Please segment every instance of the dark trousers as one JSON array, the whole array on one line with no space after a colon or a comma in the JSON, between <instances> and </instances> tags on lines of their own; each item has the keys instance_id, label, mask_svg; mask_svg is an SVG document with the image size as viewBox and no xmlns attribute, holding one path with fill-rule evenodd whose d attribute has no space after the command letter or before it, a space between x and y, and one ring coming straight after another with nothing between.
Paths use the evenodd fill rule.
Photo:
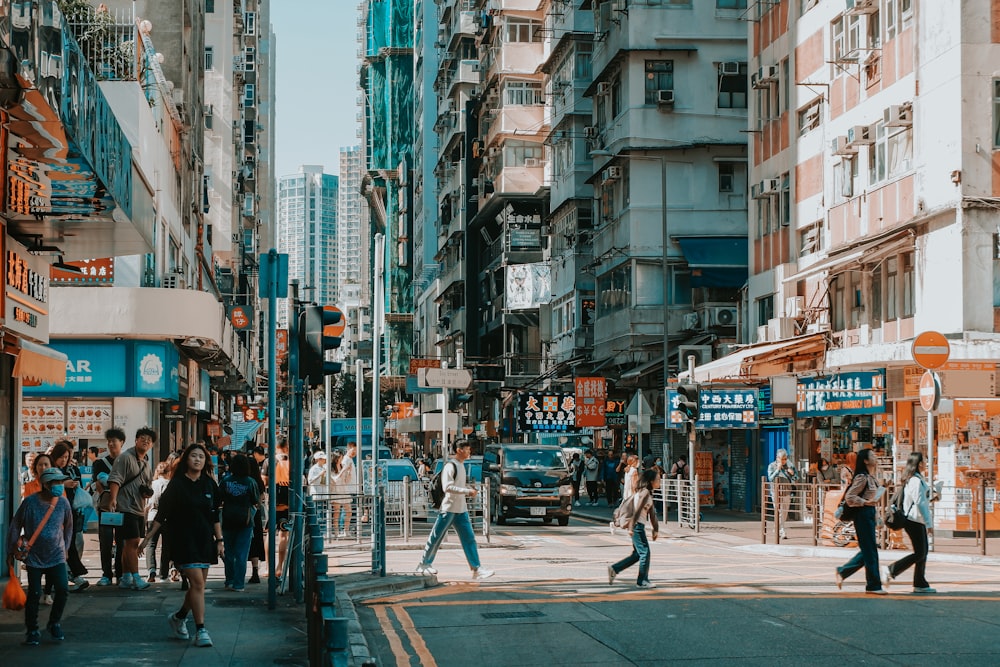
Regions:
<instances>
[{"instance_id":1,"label":"dark trousers","mask_svg":"<svg viewBox=\"0 0 1000 667\"><path fill-rule=\"evenodd\" d=\"M596 503L599 497L598 492L598 483L595 479L595 481L586 480L586 487L590 502L592 503Z\"/></svg>"},{"instance_id":2,"label":"dark trousers","mask_svg":"<svg viewBox=\"0 0 1000 667\"><path fill-rule=\"evenodd\" d=\"M102 572L102 576L109 579L120 578L122 575L122 548L115 548L115 526L105 525L99 525L98 530L99 547L100 553Z\"/></svg>"},{"instance_id":3,"label":"dark trousers","mask_svg":"<svg viewBox=\"0 0 1000 667\"><path fill-rule=\"evenodd\" d=\"M615 572L619 573L638 562L639 564L639 570L637 580L637 585L649 580L650 551L648 542L645 531L644 524L640 523L635 523L632 534L633 551L628 557L612 565Z\"/></svg>"},{"instance_id":4,"label":"dark trousers","mask_svg":"<svg viewBox=\"0 0 1000 667\"><path fill-rule=\"evenodd\" d=\"M878 559L876 531L876 512L874 506L865 506L858 509L856 515L853 520L859 547L859 552L849 561L837 569L845 579L863 567L866 571L866 591L878 590L882 588Z\"/></svg>"},{"instance_id":5,"label":"dark trousers","mask_svg":"<svg viewBox=\"0 0 1000 667\"><path fill-rule=\"evenodd\" d=\"M40 602L42 594L42 576L45 575L47 582L54 587L54 598L49 617L48 624L60 623L67 601L69 589L68 584L68 572L66 563L62 563L48 568L35 568L27 565L28 585L27 598L25 606L25 625L28 632L38 630L38 615Z\"/></svg>"},{"instance_id":6,"label":"dark trousers","mask_svg":"<svg viewBox=\"0 0 1000 667\"><path fill-rule=\"evenodd\" d=\"M928 553L928 538L926 525L906 518L904 529L912 544L914 551L888 567L892 577L896 578L912 565L914 567L913 588L925 588L930 587L925 577L926 562Z\"/></svg>"},{"instance_id":7,"label":"dark trousers","mask_svg":"<svg viewBox=\"0 0 1000 667\"><path fill-rule=\"evenodd\" d=\"M67 551L67 563L69 570L70 576L74 578L88 573L88 569L83 565L80 554L77 548L77 537L78 533L74 533L73 538Z\"/></svg>"},{"instance_id":8,"label":"dark trousers","mask_svg":"<svg viewBox=\"0 0 1000 667\"><path fill-rule=\"evenodd\" d=\"M617 502L619 495L619 491L620 487L617 478L605 480L605 494L609 506L614 506Z\"/></svg>"},{"instance_id":9,"label":"dark trousers","mask_svg":"<svg viewBox=\"0 0 1000 667\"><path fill-rule=\"evenodd\" d=\"M573 501L579 501L580 497L580 480L574 480L571 482L573 490Z\"/></svg>"}]
</instances>

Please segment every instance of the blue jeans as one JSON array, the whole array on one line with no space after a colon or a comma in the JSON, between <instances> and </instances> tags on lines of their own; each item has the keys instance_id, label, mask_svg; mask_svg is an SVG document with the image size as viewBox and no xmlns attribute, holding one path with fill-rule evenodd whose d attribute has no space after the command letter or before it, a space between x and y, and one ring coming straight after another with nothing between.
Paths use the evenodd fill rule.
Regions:
<instances>
[{"instance_id":1,"label":"blue jeans","mask_svg":"<svg viewBox=\"0 0 1000 667\"><path fill-rule=\"evenodd\" d=\"M480 566L478 551L474 532L467 512L460 513L440 512L437 517L424 550L421 564L425 566L431 565L449 527L453 524L460 540L468 564L474 570L478 570Z\"/></svg>"},{"instance_id":2,"label":"blue jeans","mask_svg":"<svg viewBox=\"0 0 1000 667\"><path fill-rule=\"evenodd\" d=\"M859 551L850 561L838 568L838 571L845 579L849 577L863 566L866 571L866 591L881 590L882 584L879 569L876 532L876 511L874 506L865 506L858 509L856 516L853 520L859 547Z\"/></svg>"},{"instance_id":3,"label":"blue jeans","mask_svg":"<svg viewBox=\"0 0 1000 667\"><path fill-rule=\"evenodd\" d=\"M223 538L225 554L223 559L225 572L225 585L241 591L245 586L248 555L253 534L253 523L252 525L237 529L223 529Z\"/></svg>"},{"instance_id":4,"label":"blue jeans","mask_svg":"<svg viewBox=\"0 0 1000 667\"><path fill-rule=\"evenodd\" d=\"M68 570L66 562L47 568L36 568L27 566L28 589L25 607L25 625L28 632L38 630L38 618L39 606L42 594L42 576L45 575L48 584L54 587L54 598L48 621L49 625L59 623L66 605L69 591L68 582Z\"/></svg>"},{"instance_id":5,"label":"blue jeans","mask_svg":"<svg viewBox=\"0 0 1000 667\"><path fill-rule=\"evenodd\" d=\"M615 572L619 573L638 562L639 568L637 583L638 585L649 580L648 576L650 559L650 551L643 523L635 523L632 534L633 551L628 557L612 565Z\"/></svg>"}]
</instances>

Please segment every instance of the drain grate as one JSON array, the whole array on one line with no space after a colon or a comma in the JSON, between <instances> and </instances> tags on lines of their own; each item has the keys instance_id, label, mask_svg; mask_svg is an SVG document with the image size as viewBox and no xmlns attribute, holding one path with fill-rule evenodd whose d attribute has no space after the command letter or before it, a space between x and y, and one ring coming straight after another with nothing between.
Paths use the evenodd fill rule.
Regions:
<instances>
[{"instance_id":1,"label":"drain grate","mask_svg":"<svg viewBox=\"0 0 1000 667\"><path fill-rule=\"evenodd\" d=\"M482 613L481 616L487 619L505 619L528 618L534 618L546 616L543 612L537 611L523 611L521 612L513 611L511 612L498 612Z\"/></svg>"}]
</instances>

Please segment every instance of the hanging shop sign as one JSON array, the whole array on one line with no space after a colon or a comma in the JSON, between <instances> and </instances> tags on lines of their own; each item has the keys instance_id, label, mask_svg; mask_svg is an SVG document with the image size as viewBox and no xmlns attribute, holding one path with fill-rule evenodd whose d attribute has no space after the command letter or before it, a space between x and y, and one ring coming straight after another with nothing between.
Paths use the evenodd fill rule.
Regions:
<instances>
[{"instance_id":1,"label":"hanging shop sign","mask_svg":"<svg viewBox=\"0 0 1000 667\"><path fill-rule=\"evenodd\" d=\"M0 249L5 259L4 319L6 329L26 338L46 344L49 339L49 279L50 265L41 257L32 255L22 246L8 236L4 240L4 248Z\"/></svg>"},{"instance_id":2,"label":"hanging shop sign","mask_svg":"<svg viewBox=\"0 0 1000 667\"><path fill-rule=\"evenodd\" d=\"M607 400L604 413L605 421L605 427L611 429L622 429L627 428L626 402L619 400Z\"/></svg>"},{"instance_id":3,"label":"hanging shop sign","mask_svg":"<svg viewBox=\"0 0 1000 667\"><path fill-rule=\"evenodd\" d=\"M62 386L46 383L33 387L23 387L24 396L46 397L51 396L89 396L157 398L176 399L178 395L178 354L173 344L163 341L60 341L52 342L50 347L67 355L66 384Z\"/></svg>"},{"instance_id":4,"label":"hanging shop sign","mask_svg":"<svg viewBox=\"0 0 1000 667\"><path fill-rule=\"evenodd\" d=\"M697 429L723 429L756 428L759 422L757 389L703 389L699 392L700 400L699 418L695 425ZM670 407L670 428L678 428L687 423L678 407L680 398L676 390L669 389L667 397Z\"/></svg>"},{"instance_id":5,"label":"hanging shop sign","mask_svg":"<svg viewBox=\"0 0 1000 667\"><path fill-rule=\"evenodd\" d=\"M539 431L546 432L575 431L575 398L573 394L559 393L524 393L519 395L517 418L517 423L519 432Z\"/></svg>"},{"instance_id":6,"label":"hanging shop sign","mask_svg":"<svg viewBox=\"0 0 1000 667\"><path fill-rule=\"evenodd\" d=\"M605 424L605 412L607 401L606 380L602 377L584 377L575 379L576 427L592 427L603 428Z\"/></svg>"},{"instance_id":7,"label":"hanging shop sign","mask_svg":"<svg viewBox=\"0 0 1000 667\"><path fill-rule=\"evenodd\" d=\"M842 373L824 377L812 378L801 378L798 384L797 417L806 417L884 413L886 409L885 375L884 370L868 372Z\"/></svg>"}]
</instances>

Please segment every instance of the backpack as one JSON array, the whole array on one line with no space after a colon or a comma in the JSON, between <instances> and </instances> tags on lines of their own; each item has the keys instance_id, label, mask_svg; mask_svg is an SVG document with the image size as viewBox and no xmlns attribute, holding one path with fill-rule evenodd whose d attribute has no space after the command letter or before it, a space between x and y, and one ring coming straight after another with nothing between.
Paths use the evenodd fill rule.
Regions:
<instances>
[{"instance_id":1,"label":"backpack","mask_svg":"<svg viewBox=\"0 0 1000 667\"><path fill-rule=\"evenodd\" d=\"M443 500L445 496L445 491L443 487L443 477L444 467L450 464L455 465L449 461L432 478L430 482L430 494L432 507L436 509L440 509Z\"/></svg>"},{"instance_id":2,"label":"backpack","mask_svg":"<svg viewBox=\"0 0 1000 667\"><path fill-rule=\"evenodd\" d=\"M893 530L901 530L905 525L906 519L903 507L905 495L905 484L904 482L894 494L890 501L888 506L884 511L883 520L886 526Z\"/></svg>"}]
</instances>

